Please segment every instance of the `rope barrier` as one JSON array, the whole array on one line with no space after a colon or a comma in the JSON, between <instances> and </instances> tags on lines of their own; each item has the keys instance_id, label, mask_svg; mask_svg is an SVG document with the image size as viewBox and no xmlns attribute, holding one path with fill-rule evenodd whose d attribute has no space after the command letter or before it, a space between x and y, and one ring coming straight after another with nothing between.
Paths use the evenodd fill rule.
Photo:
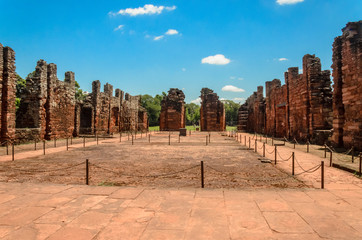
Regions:
<instances>
[{"instance_id":1,"label":"rope barrier","mask_svg":"<svg viewBox=\"0 0 362 240\"><path fill-rule=\"evenodd\" d=\"M122 176L134 177L143 178L150 178L163 177L175 175L182 172L185 172L192 169L201 166L199 165L195 165L188 168L182 170L169 173L164 174L150 175L144 175L146 176L138 175L133 175L120 173L103 167L95 164L92 164L90 165L100 169Z\"/></svg>"},{"instance_id":2,"label":"rope barrier","mask_svg":"<svg viewBox=\"0 0 362 240\"><path fill-rule=\"evenodd\" d=\"M290 158L284 159L280 154L278 150L277 152L278 155L281 159L281 161L288 161L292 158L293 154L289 157ZM280 160L279 159L279 161L280 161Z\"/></svg>"},{"instance_id":3,"label":"rope barrier","mask_svg":"<svg viewBox=\"0 0 362 240\"><path fill-rule=\"evenodd\" d=\"M315 171L310 172L308 172L316 167L319 167L316 169L319 169L321 165L320 164L315 166L310 169L306 170L302 167L296 157L295 156L295 161L300 168L301 168L303 172L311 173Z\"/></svg>"},{"instance_id":4,"label":"rope barrier","mask_svg":"<svg viewBox=\"0 0 362 240\"><path fill-rule=\"evenodd\" d=\"M79 166L84 164L84 162L83 162L73 165L62 168L47 170L42 170L26 169L22 169L7 167L3 166L1 167L5 167L5 170L10 170L22 172L32 172L36 173L53 172L58 171L65 170ZM2 168L1 170L3 170Z\"/></svg>"},{"instance_id":5,"label":"rope barrier","mask_svg":"<svg viewBox=\"0 0 362 240\"><path fill-rule=\"evenodd\" d=\"M272 154L276 151L275 150L274 148L273 151L269 152L266 148L266 152L270 154Z\"/></svg>"}]
</instances>

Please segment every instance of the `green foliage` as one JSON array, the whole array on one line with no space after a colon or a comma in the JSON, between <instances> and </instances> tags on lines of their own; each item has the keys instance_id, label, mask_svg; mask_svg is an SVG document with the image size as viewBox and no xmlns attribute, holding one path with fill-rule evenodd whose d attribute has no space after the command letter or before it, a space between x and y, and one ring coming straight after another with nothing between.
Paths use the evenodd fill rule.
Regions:
<instances>
[{"instance_id":1,"label":"green foliage","mask_svg":"<svg viewBox=\"0 0 362 240\"><path fill-rule=\"evenodd\" d=\"M229 100L223 100L224 105L225 109L226 120L226 124L230 126L235 126L237 123L238 109L240 108L240 104L233 102L235 101Z\"/></svg>"},{"instance_id":2,"label":"green foliage","mask_svg":"<svg viewBox=\"0 0 362 240\"><path fill-rule=\"evenodd\" d=\"M80 87L79 83L76 80L75 82L75 96L76 100L83 100L85 99L85 95L83 91Z\"/></svg>"},{"instance_id":3,"label":"green foliage","mask_svg":"<svg viewBox=\"0 0 362 240\"><path fill-rule=\"evenodd\" d=\"M200 119L200 106L196 105L198 104L191 103L189 104L185 104L186 112L186 125L198 125L198 123Z\"/></svg>"},{"instance_id":4,"label":"green foliage","mask_svg":"<svg viewBox=\"0 0 362 240\"><path fill-rule=\"evenodd\" d=\"M15 101L16 105L16 109L17 111L20 105L20 100L22 99L20 99L22 94L25 90L26 86L26 80L22 78L22 77L17 74L16 75L16 79L17 77L16 84L16 97Z\"/></svg>"},{"instance_id":5,"label":"green foliage","mask_svg":"<svg viewBox=\"0 0 362 240\"><path fill-rule=\"evenodd\" d=\"M161 109L161 102L163 98L163 96L159 95L155 95L157 96L153 97L150 95L146 94L141 96L141 105L147 110L149 122L149 126L158 126L159 124L159 120Z\"/></svg>"}]
</instances>

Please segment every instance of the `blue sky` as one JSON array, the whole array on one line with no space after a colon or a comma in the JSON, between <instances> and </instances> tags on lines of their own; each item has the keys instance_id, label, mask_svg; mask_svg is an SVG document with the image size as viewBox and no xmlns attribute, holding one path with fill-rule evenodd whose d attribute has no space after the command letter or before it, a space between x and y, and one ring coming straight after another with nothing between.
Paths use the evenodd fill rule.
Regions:
<instances>
[{"instance_id":1,"label":"blue sky","mask_svg":"<svg viewBox=\"0 0 362 240\"><path fill-rule=\"evenodd\" d=\"M341 30L347 22L361 20L362 1L358 0L185 0L150 1L136 0L73 1L68 0L54 1L0 0L0 43L13 48L16 52L16 60L17 72L23 77L34 70L37 60L41 59L58 64L58 79L64 79L64 71L74 71L83 90L90 91L92 80L100 80L103 86L106 82L133 95L142 94L154 95L175 87L184 90L187 102L197 99L203 86L211 88L222 98L239 100L248 97L260 85L277 77L284 82L283 73L290 67L296 66L301 67L303 54L315 54L322 59L322 69L331 69L332 44L335 37L341 35Z\"/></svg>"}]
</instances>

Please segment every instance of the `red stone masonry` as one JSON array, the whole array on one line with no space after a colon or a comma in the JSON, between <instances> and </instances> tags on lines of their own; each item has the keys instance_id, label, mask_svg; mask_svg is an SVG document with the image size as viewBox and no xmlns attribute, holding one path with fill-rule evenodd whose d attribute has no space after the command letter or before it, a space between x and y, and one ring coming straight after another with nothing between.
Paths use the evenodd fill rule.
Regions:
<instances>
[{"instance_id":1,"label":"red stone masonry","mask_svg":"<svg viewBox=\"0 0 362 240\"><path fill-rule=\"evenodd\" d=\"M15 59L15 53L12 49L8 47L4 47L0 44L0 101L1 110L0 108L1 125L1 129L0 138L1 142L15 139L15 110L16 112L15 103L16 86Z\"/></svg>"},{"instance_id":2,"label":"red stone masonry","mask_svg":"<svg viewBox=\"0 0 362 240\"><path fill-rule=\"evenodd\" d=\"M161 102L160 125L160 130L163 131L177 130L177 131L181 128L185 128L185 96L182 90L171 88L169 91L167 96L165 96Z\"/></svg>"},{"instance_id":3,"label":"red stone masonry","mask_svg":"<svg viewBox=\"0 0 362 240\"><path fill-rule=\"evenodd\" d=\"M225 111L223 103L219 99L216 93L213 92L213 90L204 87L201 91L201 97L200 120L200 125L201 131L224 131L226 128L225 115Z\"/></svg>"},{"instance_id":4,"label":"red stone masonry","mask_svg":"<svg viewBox=\"0 0 362 240\"><path fill-rule=\"evenodd\" d=\"M333 125L334 131L332 139L336 145L348 148L353 146L362 151L362 66L362 21L357 22L350 22L342 30L342 36L336 37L333 46L333 64L332 64L334 84L333 103Z\"/></svg>"},{"instance_id":5,"label":"red stone masonry","mask_svg":"<svg viewBox=\"0 0 362 240\"><path fill-rule=\"evenodd\" d=\"M18 137L29 138L42 139L63 138L72 136L74 130L75 108L75 81L73 72L65 72L65 82L57 80L57 67L54 63L47 64L44 60L40 60L39 59L34 74L26 79L26 88L21 99L20 106L16 114L16 125ZM25 136L27 132L33 136ZM35 129L31 131L28 129Z\"/></svg>"}]
</instances>

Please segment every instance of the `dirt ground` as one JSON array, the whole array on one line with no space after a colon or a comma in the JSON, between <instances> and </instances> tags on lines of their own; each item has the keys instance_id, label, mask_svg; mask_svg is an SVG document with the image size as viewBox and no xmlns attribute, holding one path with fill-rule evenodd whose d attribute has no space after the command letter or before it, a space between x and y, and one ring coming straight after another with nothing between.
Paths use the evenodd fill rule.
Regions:
<instances>
[{"instance_id":1,"label":"dirt ground","mask_svg":"<svg viewBox=\"0 0 362 240\"><path fill-rule=\"evenodd\" d=\"M309 187L299 180L270 163L261 163L261 156L257 154L238 143L233 138L214 132L210 133L210 143L206 144L206 137L208 133L193 132L191 136L181 137L175 132L170 135L170 146L169 142L169 133L162 132L151 135L150 139L143 134L141 139L139 134L132 144L127 135L122 137L122 142L119 142L119 136L112 139L100 140L99 145L74 148L59 153L27 158L23 160L0 162L0 181L7 182L33 182L40 183L44 182L74 184L85 184L86 174L85 160L89 158L89 185L96 185L134 186L155 187L174 187L178 188L189 187L199 188L201 184L201 171L200 162L204 161L204 180L206 188L292 188Z\"/></svg>"}]
</instances>

